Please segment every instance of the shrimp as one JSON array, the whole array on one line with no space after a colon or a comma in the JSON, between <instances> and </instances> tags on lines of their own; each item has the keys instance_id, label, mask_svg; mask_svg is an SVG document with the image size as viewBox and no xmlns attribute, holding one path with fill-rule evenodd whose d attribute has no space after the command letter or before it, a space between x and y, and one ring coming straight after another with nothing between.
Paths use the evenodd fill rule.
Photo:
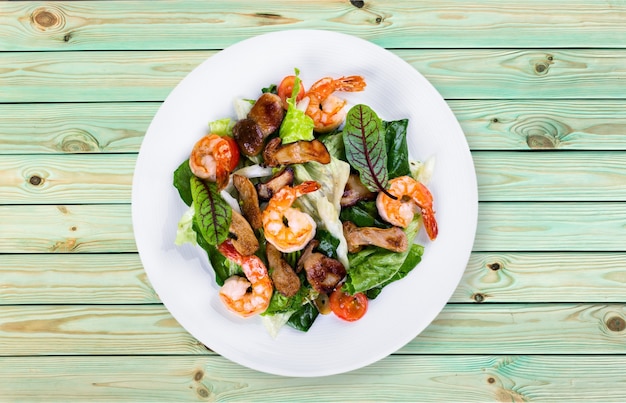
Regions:
<instances>
[{"instance_id":1,"label":"shrimp","mask_svg":"<svg viewBox=\"0 0 626 403\"><path fill-rule=\"evenodd\" d=\"M266 208L262 214L262 221L266 240L276 247L280 251L286 253L297 251L305 247L310 240L314 237L316 229L316 224L311 216L295 208L291 207L296 198L319 189L320 185L314 181L307 181L293 187L287 186L280 189L270 200Z\"/></svg>"},{"instance_id":2,"label":"shrimp","mask_svg":"<svg viewBox=\"0 0 626 403\"><path fill-rule=\"evenodd\" d=\"M344 120L347 113L344 107L347 102L333 95L333 92L337 91L354 92L363 90L366 84L362 76L350 76L337 79L329 77L323 78L314 83L302 99L302 103L309 101L305 113L314 120L314 130L320 133L327 133L337 128Z\"/></svg>"},{"instance_id":3,"label":"shrimp","mask_svg":"<svg viewBox=\"0 0 626 403\"><path fill-rule=\"evenodd\" d=\"M229 239L218 246L219 252L242 267L245 277L235 275L228 278L224 283L220 290L219 295L226 308L243 317L247 317L261 313L265 311L269 305L273 292L273 285L266 267L260 258L255 255L245 256L241 255L234 247Z\"/></svg>"},{"instance_id":4,"label":"shrimp","mask_svg":"<svg viewBox=\"0 0 626 403\"><path fill-rule=\"evenodd\" d=\"M200 178L208 180L212 182L216 182L219 188L222 189L228 184L231 165L231 162L234 158L231 144L225 139L215 134L208 134L197 141L192 150L189 160L189 165L193 174Z\"/></svg>"},{"instance_id":5,"label":"shrimp","mask_svg":"<svg viewBox=\"0 0 626 403\"><path fill-rule=\"evenodd\" d=\"M421 214L425 229L430 239L433 240L437 237L438 229L433 208L433 200L432 195L425 185L409 176L402 176L390 180L390 185L388 192L397 198L396 201L383 192L378 193L376 204L378 211L382 218L388 222L394 225L406 228L413 219L415 213L419 211Z\"/></svg>"}]
</instances>

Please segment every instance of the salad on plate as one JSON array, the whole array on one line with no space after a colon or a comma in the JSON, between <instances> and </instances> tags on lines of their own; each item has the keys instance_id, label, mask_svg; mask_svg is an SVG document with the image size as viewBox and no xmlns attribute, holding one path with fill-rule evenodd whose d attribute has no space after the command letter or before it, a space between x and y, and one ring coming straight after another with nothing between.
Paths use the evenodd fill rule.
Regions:
<instances>
[{"instance_id":1,"label":"salad on plate","mask_svg":"<svg viewBox=\"0 0 626 403\"><path fill-rule=\"evenodd\" d=\"M196 142L187 158L173 173L173 182L182 200L189 208L179 221L176 241L178 245L188 242L197 244L206 251L220 288L219 298L228 310L241 317L260 316L272 336L284 325L306 332L319 315L333 314L345 321L357 321L367 313L368 301L376 298L388 284L402 279L419 264L424 248L413 241L422 226L430 240L435 240L438 232L432 196L426 185L432 171L432 159L422 163L410 160L406 141L408 120L385 121L365 104L348 105L339 93L364 91L367 82L362 76L323 77L306 89L296 68L295 74L284 77L279 84L263 88L258 99L241 99L234 101L235 119L225 118L210 123L208 133Z\"/></svg>"}]
</instances>

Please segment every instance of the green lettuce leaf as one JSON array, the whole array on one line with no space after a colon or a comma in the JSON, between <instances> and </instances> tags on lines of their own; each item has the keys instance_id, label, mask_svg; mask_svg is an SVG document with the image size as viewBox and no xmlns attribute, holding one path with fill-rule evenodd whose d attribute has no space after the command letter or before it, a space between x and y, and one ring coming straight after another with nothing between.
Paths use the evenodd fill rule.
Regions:
<instances>
[{"instance_id":1,"label":"green lettuce leaf","mask_svg":"<svg viewBox=\"0 0 626 403\"><path fill-rule=\"evenodd\" d=\"M384 287L393 282L402 279L412 271L421 260L424 250L423 246L416 244L412 244L406 258L397 272L390 278L380 285L367 290L366 294L369 299L375 299L381 292Z\"/></svg>"},{"instance_id":2,"label":"green lettuce leaf","mask_svg":"<svg viewBox=\"0 0 626 403\"><path fill-rule=\"evenodd\" d=\"M359 292L365 292L373 288L384 286L394 279L398 274L404 263L411 252L412 247L403 253L394 252L377 247L372 246L365 248L359 252L348 255L350 263L347 279L344 285L345 291L351 294ZM420 227L420 220L416 219L411 222L405 231L409 240L414 239Z\"/></svg>"},{"instance_id":3,"label":"green lettuce leaf","mask_svg":"<svg viewBox=\"0 0 626 403\"><path fill-rule=\"evenodd\" d=\"M350 221L359 227L369 227L388 228L392 226L380 218L375 201L373 200L361 200L352 206L343 208L340 215L340 219L343 221Z\"/></svg>"},{"instance_id":4,"label":"green lettuce leaf","mask_svg":"<svg viewBox=\"0 0 626 403\"><path fill-rule=\"evenodd\" d=\"M195 208L192 202L192 205L183 215L179 221L177 227L176 237L174 243L179 246L185 243L197 244L197 235L193 228Z\"/></svg>"},{"instance_id":5,"label":"green lettuce leaf","mask_svg":"<svg viewBox=\"0 0 626 403\"><path fill-rule=\"evenodd\" d=\"M216 246L225 241L228 237L232 214L232 210L228 203L222 198L216 184L212 182L203 181L195 176L192 176L190 181L191 191L195 208L195 221L200 233L209 244Z\"/></svg>"},{"instance_id":6,"label":"green lettuce leaf","mask_svg":"<svg viewBox=\"0 0 626 403\"><path fill-rule=\"evenodd\" d=\"M193 230L196 234L196 239L199 246L206 251L208 257L216 277L216 283L220 286L224 285L225 280L233 275L243 275L243 270L239 265L223 256L218 250L216 246L209 244L201 234L196 222L194 219Z\"/></svg>"},{"instance_id":7,"label":"green lettuce leaf","mask_svg":"<svg viewBox=\"0 0 626 403\"><path fill-rule=\"evenodd\" d=\"M231 137L234 135L232 130L235 124L236 123L229 118L223 118L209 123L210 132L222 136L227 136Z\"/></svg>"},{"instance_id":8,"label":"green lettuce leaf","mask_svg":"<svg viewBox=\"0 0 626 403\"><path fill-rule=\"evenodd\" d=\"M382 121L371 108L362 103L351 108L348 112L343 132L343 138L347 161L359 172L361 181L368 189L374 192L382 191L386 192L388 181L387 158L387 149L385 143L385 133Z\"/></svg>"},{"instance_id":9,"label":"green lettuce leaf","mask_svg":"<svg viewBox=\"0 0 626 403\"><path fill-rule=\"evenodd\" d=\"M387 167L389 178L393 178L406 175L410 175L411 171L409 161L407 140L406 139L408 123L408 119L387 122L383 121L383 125L385 132L385 139L387 155Z\"/></svg>"},{"instance_id":10,"label":"green lettuce leaf","mask_svg":"<svg viewBox=\"0 0 626 403\"><path fill-rule=\"evenodd\" d=\"M339 218L341 208L340 203L350 172L350 164L331 156L331 162L327 164L322 164L314 161L303 164L293 165L295 178L300 182L311 180L316 181L321 184L321 190L299 197L297 201L299 206L320 225L320 229L324 229L331 233L339 242L337 249L337 259L347 268L349 264L347 256L347 242L344 237L342 224Z\"/></svg>"},{"instance_id":11,"label":"green lettuce leaf","mask_svg":"<svg viewBox=\"0 0 626 403\"><path fill-rule=\"evenodd\" d=\"M193 199L191 191L191 177L194 176L190 168L189 164L189 160L187 159L174 171L173 178L173 185L178 191L181 198L185 203L186 205L191 206Z\"/></svg>"},{"instance_id":12,"label":"green lettuce leaf","mask_svg":"<svg viewBox=\"0 0 626 403\"><path fill-rule=\"evenodd\" d=\"M296 106L296 98L300 89L301 81L298 76L299 71L296 69L295 80L291 97L287 99L288 108L279 130L279 136L284 144L295 142L301 140L311 141L315 138L313 133L314 123L312 119L303 111L298 109Z\"/></svg>"}]
</instances>

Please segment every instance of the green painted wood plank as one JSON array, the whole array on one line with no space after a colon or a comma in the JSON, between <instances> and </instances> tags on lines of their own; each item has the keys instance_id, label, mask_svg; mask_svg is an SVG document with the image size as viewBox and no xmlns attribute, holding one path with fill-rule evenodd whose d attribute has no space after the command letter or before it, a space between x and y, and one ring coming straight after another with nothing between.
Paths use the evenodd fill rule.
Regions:
<instances>
[{"instance_id":1,"label":"green painted wood plank","mask_svg":"<svg viewBox=\"0 0 626 403\"><path fill-rule=\"evenodd\" d=\"M400 354L624 354L623 335L623 324L626 319L626 304L519 304L449 304L423 332L400 350ZM112 306L76 305L19 305L15 306L0 306L0 356L47 355L143 355L206 354L206 348L183 329L162 305L116 305Z\"/></svg>"},{"instance_id":2,"label":"green painted wood plank","mask_svg":"<svg viewBox=\"0 0 626 403\"><path fill-rule=\"evenodd\" d=\"M225 401L272 401L276 402L363 401L478 402L508 401L567 402L617 402L626 400L626 378L623 373L624 359L619 356L559 356L543 355L523 356L424 355L415 357L391 356L364 368L344 374L322 378L293 378L270 375L244 368L221 357L83 357L16 357L0 358L0 388L8 401L119 402Z\"/></svg>"},{"instance_id":3,"label":"green painted wood plank","mask_svg":"<svg viewBox=\"0 0 626 403\"><path fill-rule=\"evenodd\" d=\"M512 202L508 203L486 202L479 205L478 225L473 251L570 251L574 252L595 251L626 251L624 240L624 231L626 227L626 203L550 203L533 202L523 203Z\"/></svg>"},{"instance_id":4,"label":"green painted wood plank","mask_svg":"<svg viewBox=\"0 0 626 403\"><path fill-rule=\"evenodd\" d=\"M153 117L161 103L150 103L50 104L35 104L0 104L0 145L0 154L79 153L119 153L138 152L145 133Z\"/></svg>"},{"instance_id":5,"label":"green painted wood plank","mask_svg":"<svg viewBox=\"0 0 626 403\"><path fill-rule=\"evenodd\" d=\"M484 253L476 252L471 255L468 265L451 302L534 302L623 302L626 282L625 253ZM159 303L158 297L150 285L137 254L48 254L4 255L0 261L0 271L3 281L0 305L27 304L114 304Z\"/></svg>"},{"instance_id":6,"label":"green painted wood plank","mask_svg":"<svg viewBox=\"0 0 626 403\"><path fill-rule=\"evenodd\" d=\"M494 0L475 3L470 7L461 0L439 1L436 5L415 3L407 0L393 2L369 1L359 8L350 3L327 0L307 4L296 0L272 0L257 4L239 0L235 1L187 1L183 2L163 1L155 2L127 1L116 3L101 1L79 2L26 2L4 3L0 9L0 49L17 50L41 50L222 48L247 37L273 31L298 28L316 28L340 31L363 37L386 47L542 47L548 45L564 47L624 47L626 32L623 22L626 6L620 2L612 2L611 7L586 1L557 1L521 0L502 3Z\"/></svg>"},{"instance_id":7,"label":"green painted wood plank","mask_svg":"<svg viewBox=\"0 0 626 403\"><path fill-rule=\"evenodd\" d=\"M601 100L552 100L548 101L502 100L450 100L449 104L461 125L472 150L518 150L541 149L576 150L626 150L626 101L605 99ZM159 102L121 103L99 103L0 104L0 145L0 154L95 153L138 152L143 136L159 106Z\"/></svg>"},{"instance_id":8,"label":"green painted wood plank","mask_svg":"<svg viewBox=\"0 0 626 403\"><path fill-rule=\"evenodd\" d=\"M546 51L536 50L441 50L426 49L422 50L399 50L395 52L427 77L446 99L508 99L623 98L626 75L626 50L551 49ZM208 51L148 51L126 52L120 51L96 52L16 52L0 53L0 102L35 102L162 101L182 78L197 65L215 52Z\"/></svg>"},{"instance_id":9,"label":"green painted wood plank","mask_svg":"<svg viewBox=\"0 0 626 403\"><path fill-rule=\"evenodd\" d=\"M626 301L624 290L626 286L626 253L560 253L556 252L510 253L487 253L473 252L462 278L450 302L533 302L584 302L588 303L601 302L622 303Z\"/></svg>"},{"instance_id":10,"label":"green painted wood plank","mask_svg":"<svg viewBox=\"0 0 626 403\"><path fill-rule=\"evenodd\" d=\"M0 358L0 387L8 401L118 402L247 401L251 402L388 401L452 402L532 401L543 402L565 401L586 403L591 401L618 402L626 400L623 374L618 369L626 364L624 356L521 356L424 355L420 356L391 356L367 367L344 374L322 378L290 378L265 374L244 368L221 357L136 357L130 360L126 357L19 357Z\"/></svg>"},{"instance_id":11,"label":"green painted wood plank","mask_svg":"<svg viewBox=\"0 0 626 403\"><path fill-rule=\"evenodd\" d=\"M0 299L0 304L6 305L19 304L117 304L160 303L159 299L149 282L138 255L134 253L101 254L93 253L79 254L31 254L3 255L0 261L0 276L2 280Z\"/></svg>"},{"instance_id":12,"label":"green painted wood plank","mask_svg":"<svg viewBox=\"0 0 626 403\"><path fill-rule=\"evenodd\" d=\"M402 349L402 353L481 354L602 354L607 353L624 354L624 324L626 320L626 303L615 304L449 304L425 330L406 346Z\"/></svg>"},{"instance_id":13,"label":"green painted wood plank","mask_svg":"<svg viewBox=\"0 0 626 403\"><path fill-rule=\"evenodd\" d=\"M115 205L23 205L0 206L0 220L2 231L0 231L0 253L68 253L85 252L89 253L110 252L137 252L132 229L130 205Z\"/></svg>"},{"instance_id":14,"label":"green painted wood plank","mask_svg":"<svg viewBox=\"0 0 626 403\"><path fill-rule=\"evenodd\" d=\"M454 303L480 302L518 302L539 303L558 302L615 303L624 302L624 289L626 282L625 253L557 253L553 252L509 253L484 253L476 252L471 255L468 265L456 291L450 301ZM90 254L46 254L4 255L0 261L0 270L2 281L2 292L0 296L0 305L32 304L139 304L160 302L149 282L137 254Z\"/></svg>"},{"instance_id":15,"label":"green painted wood plank","mask_svg":"<svg viewBox=\"0 0 626 403\"><path fill-rule=\"evenodd\" d=\"M0 204L14 204L107 203L130 203L133 175L137 154L66 154L64 155L16 155L0 156Z\"/></svg>"},{"instance_id":16,"label":"green painted wood plank","mask_svg":"<svg viewBox=\"0 0 626 403\"><path fill-rule=\"evenodd\" d=\"M557 152L533 153L505 152L477 152L472 153L478 182L479 200L485 201L626 201L626 152L580 152L574 151L565 153Z\"/></svg>"},{"instance_id":17,"label":"green painted wood plank","mask_svg":"<svg viewBox=\"0 0 626 403\"><path fill-rule=\"evenodd\" d=\"M473 248L475 252L556 251L587 252L626 252L623 236L626 225L626 203L608 202L599 204L591 202L484 202L479 205L478 228ZM132 252L136 251L132 229L130 205L0 205L0 220L2 227L0 234L0 253ZM441 227L440 231L447 231L446 227Z\"/></svg>"},{"instance_id":18,"label":"green painted wood plank","mask_svg":"<svg viewBox=\"0 0 626 403\"><path fill-rule=\"evenodd\" d=\"M626 201L626 152L584 152L574 151L563 153L472 152L478 179L479 201ZM0 204L58 204L129 203L130 199L136 154L62 154L58 155L12 155L0 156Z\"/></svg>"},{"instance_id":19,"label":"green painted wood plank","mask_svg":"<svg viewBox=\"0 0 626 403\"><path fill-rule=\"evenodd\" d=\"M517 150L540 149L576 150L626 150L626 102L622 100L511 100L450 100L449 104L462 127L472 150Z\"/></svg>"}]
</instances>

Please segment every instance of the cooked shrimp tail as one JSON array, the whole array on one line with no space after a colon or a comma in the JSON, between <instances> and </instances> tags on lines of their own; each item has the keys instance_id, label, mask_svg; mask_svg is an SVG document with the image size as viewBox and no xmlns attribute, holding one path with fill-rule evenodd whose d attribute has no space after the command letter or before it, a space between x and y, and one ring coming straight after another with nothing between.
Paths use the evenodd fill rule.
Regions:
<instances>
[{"instance_id":1,"label":"cooked shrimp tail","mask_svg":"<svg viewBox=\"0 0 626 403\"><path fill-rule=\"evenodd\" d=\"M245 277L235 275L228 278L224 283L220 290L219 295L226 308L243 317L247 317L261 313L265 311L269 305L273 292L273 285L266 267L261 259L255 255L243 256L236 250L229 239L218 246L219 252L227 258L241 266L244 273Z\"/></svg>"},{"instance_id":2,"label":"cooked shrimp tail","mask_svg":"<svg viewBox=\"0 0 626 403\"><path fill-rule=\"evenodd\" d=\"M409 176L401 176L393 179L389 181L390 185L388 191L391 195L396 197L395 200L383 192L379 193L376 204L379 213L384 220L394 225L406 228L413 219L416 212L420 213L422 218L425 230L431 240L434 240L438 234L438 228L433 207L433 198L431 193L426 186Z\"/></svg>"},{"instance_id":3,"label":"cooked shrimp tail","mask_svg":"<svg viewBox=\"0 0 626 403\"><path fill-rule=\"evenodd\" d=\"M314 83L309 90L303 97L302 101L309 103L306 109L306 114L313 119L315 131L322 133L330 132L338 127L344 120L347 112L345 110L346 101L339 98L333 95L334 92L339 91L349 92L362 91L366 85L365 80L360 76L349 76L336 79L329 77L323 78Z\"/></svg>"},{"instance_id":4,"label":"cooked shrimp tail","mask_svg":"<svg viewBox=\"0 0 626 403\"><path fill-rule=\"evenodd\" d=\"M189 160L190 168L193 174L200 178L216 183L221 190L228 184L230 171L231 161L233 157L229 143L221 137L215 134L208 134L197 141L192 150Z\"/></svg>"},{"instance_id":5,"label":"cooked shrimp tail","mask_svg":"<svg viewBox=\"0 0 626 403\"><path fill-rule=\"evenodd\" d=\"M284 253L292 252L303 249L310 240L314 237L316 229L316 224L312 217L298 209L291 207L297 198L305 194L313 192L319 189L320 185L314 181L308 181L292 187L286 186L280 189L270 200L262 215L263 226L266 239L280 251Z\"/></svg>"}]
</instances>

